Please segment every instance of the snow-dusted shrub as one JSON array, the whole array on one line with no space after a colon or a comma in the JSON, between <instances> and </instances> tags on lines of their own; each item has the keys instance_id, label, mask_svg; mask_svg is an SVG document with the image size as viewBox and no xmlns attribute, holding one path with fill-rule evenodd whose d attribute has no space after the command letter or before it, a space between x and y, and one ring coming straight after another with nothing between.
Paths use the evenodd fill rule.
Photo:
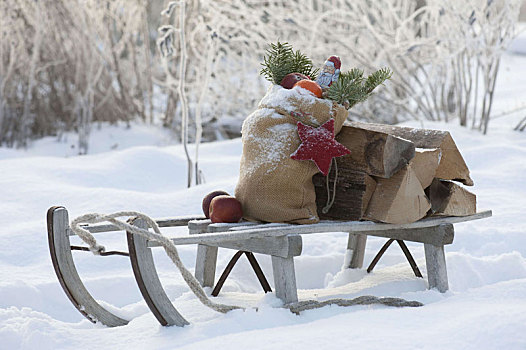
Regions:
<instances>
[{"instance_id":1,"label":"snow-dusted shrub","mask_svg":"<svg viewBox=\"0 0 526 350\"><path fill-rule=\"evenodd\" d=\"M455 29L448 38L451 46L456 46L455 54L450 62L452 71L455 77L452 84L455 98L455 113L458 117L461 125L466 126L470 117L472 126L486 133L488 127L499 66L501 56L509 44L515 33L515 24L517 23L521 4L521 0L473 0L462 2L452 0L444 1L433 0L435 4L444 6L444 22L451 25Z\"/></svg>"},{"instance_id":2,"label":"snow-dusted shrub","mask_svg":"<svg viewBox=\"0 0 526 350\"><path fill-rule=\"evenodd\" d=\"M47 135L58 135L61 131L76 129L79 133L79 153L87 152L89 131L93 121L128 121L138 116L146 120L152 119L152 75L146 12L146 3L117 0L58 0L54 1L5 0L0 3L0 144L11 146L25 146L31 138Z\"/></svg>"},{"instance_id":3,"label":"snow-dusted shrub","mask_svg":"<svg viewBox=\"0 0 526 350\"><path fill-rule=\"evenodd\" d=\"M320 67L328 56L335 54L342 57L343 71L357 66L370 72L387 65L394 71L393 78L368 101L353 108L350 116L372 121L393 123L410 118L448 121L456 118L464 126L470 117L473 125L485 130L489 117L499 58L512 35L519 11L520 0L471 0L463 1L447 0L374 0L277 1L237 0L227 1L191 0L187 2L186 31L188 50L188 62L186 70L186 88L190 102L190 117L191 139L199 140L199 123L206 130L213 129L217 133L227 117L238 117L237 128L243 118L254 109L266 86L257 73L267 44L277 40L286 41L309 56ZM173 55L165 68L172 71L172 86L177 86L178 55L179 43L174 39ZM179 124L172 116L176 115L174 106L169 123Z\"/></svg>"},{"instance_id":4,"label":"snow-dusted shrub","mask_svg":"<svg viewBox=\"0 0 526 350\"><path fill-rule=\"evenodd\" d=\"M351 39L358 49L349 53L361 64L387 65L393 69L394 75L384 91L358 108L361 115L373 120L378 119L394 122L407 117L449 121L456 118L464 127L471 118L472 126L486 132L490 115L500 58L514 34L514 26L518 19L521 0L469 0L465 1L445 0L380 0L372 2L358 0L349 4L349 12L344 12L345 20L353 24Z\"/></svg>"},{"instance_id":5,"label":"snow-dusted shrub","mask_svg":"<svg viewBox=\"0 0 526 350\"><path fill-rule=\"evenodd\" d=\"M394 72L393 78L368 101L353 108L352 117L375 121L394 122L409 118L449 120L457 117L464 126L471 117L471 125L485 130L488 124L500 56L512 35L521 0L374 0L274 1L252 0L187 0L184 24L187 52L184 90L188 100L188 140L199 142L200 138L213 139L237 135L242 121L256 106L269 84L259 76L260 64L268 43L286 41L309 56L320 68L329 55L340 55L344 71L357 66L368 73L388 65ZM163 60L152 56L150 38L156 35L147 29L167 1L159 2L115 0L58 0L54 1L7 0L0 2L0 145L23 146L32 138L47 135L60 135L61 130L79 130L79 152L86 152L88 134L93 121L128 121L135 118L152 121L157 108L164 108L164 124L180 132L181 105L178 90L180 74L180 45L177 32L159 34L173 36L173 55ZM163 23L180 28L173 14Z\"/></svg>"}]
</instances>

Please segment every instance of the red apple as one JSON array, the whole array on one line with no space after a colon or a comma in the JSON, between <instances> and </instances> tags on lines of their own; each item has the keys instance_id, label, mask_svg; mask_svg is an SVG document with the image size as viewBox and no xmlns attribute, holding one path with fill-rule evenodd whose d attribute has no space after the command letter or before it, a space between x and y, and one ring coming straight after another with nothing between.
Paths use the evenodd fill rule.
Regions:
<instances>
[{"instance_id":1,"label":"red apple","mask_svg":"<svg viewBox=\"0 0 526 350\"><path fill-rule=\"evenodd\" d=\"M206 218L210 218L209 212L210 210L210 204L213 198L220 195L230 195L226 192L221 190L217 190L208 194L203 198L202 205L202 209L206 217Z\"/></svg>"},{"instance_id":2,"label":"red apple","mask_svg":"<svg viewBox=\"0 0 526 350\"><path fill-rule=\"evenodd\" d=\"M210 204L210 218L213 223L236 223L240 221L243 215L241 204L236 198L231 196L225 195L220 195L213 198Z\"/></svg>"},{"instance_id":3,"label":"red apple","mask_svg":"<svg viewBox=\"0 0 526 350\"><path fill-rule=\"evenodd\" d=\"M303 74L299 73L288 73L282 80L280 85L285 88L288 89L292 89L293 87L298 81L306 79L310 79L309 77Z\"/></svg>"}]
</instances>

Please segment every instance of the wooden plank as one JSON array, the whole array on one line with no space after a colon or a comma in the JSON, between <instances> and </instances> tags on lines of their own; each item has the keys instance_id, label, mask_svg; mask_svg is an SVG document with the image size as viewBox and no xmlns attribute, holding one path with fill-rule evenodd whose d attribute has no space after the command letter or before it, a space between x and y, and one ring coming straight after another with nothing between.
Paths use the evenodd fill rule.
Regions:
<instances>
[{"instance_id":1,"label":"wooden plank","mask_svg":"<svg viewBox=\"0 0 526 350\"><path fill-rule=\"evenodd\" d=\"M389 238L400 240L439 245L443 245L452 244L454 237L454 228L452 224L447 223L431 227L406 229L397 229L374 231L367 232L367 235Z\"/></svg>"},{"instance_id":2,"label":"wooden plank","mask_svg":"<svg viewBox=\"0 0 526 350\"><path fill-rule=\"evenodd\" d=\"M281 227L290 225L290 223L259 223L261 222L255 223L254 221L253 225L244 225L232 227L225 231L239 231L248 229L252 229L263 228L272 227L276 228L277 227ZM220 232L225 232L223 231L217 231ZM209 231L212 232L214 231Z\"/></svg>"},{"instance_id":3,"label":"wooden plank","mask_svg":"<svg viewBox=\"0 0 526 350\"><path fill-rule=\"evenodd\" d=\"M189 221L187 225L189 233L190 234L200 234L204 232L207 232L208 228L212 223L210 219L205 219L201 220L195 220Z\"/></svg>"},{"instance_id":4,"label":"wooden plank","mask_svg":"<svg viewBox=\"0 0 526 350\"><path fill-rule=\"evenodd\" d=\"M232 231L217 233L208 233L196 235L172 238L172 242L177 245L198 244L214 244L222 242L265 237L278 237L291 234L308 234L330 232L352 232L368 234L373 236L384 230L397 229L407 229L437 226L441 224L451 224L475 220L492 216L491 210L487 210L469 216L457 217L431 217L422 219L413 223L399 224L392 224L376 223L368 221L322 221L316 224L304 225L289 224L285 226L252 229L248 229L241 231ZM151 247L160 246L157 242L149 242L147 246Z\"/></svg>"},{"instance_id":5,"label":"wooden plank","mask_svg":"<svg viewBox=\"0 0 526 350\"><path fill-rule=\"evenodd\" d=\"M426 191L431 203L431 211L433 215L450 216L462 216L471 215L476 212L476 195L468 191L457 184L449 181L434 179L432 183Z\"/></svg>"},{"instance_id":6,"label":"wooden plank","mask_svg":"<svg viewBox=\"0 0 526 350\"><path fill-rule=\"evenodd\" d=\"M243 231L235 232L237 228L233 228L233 232L230 231L222 233L208 233L197 236L187 236L172 238L173 243L178 245L199 244L208 244L214 242L228 241L242 239L248 239L258 237L275 237L282 236L293 233L303 234L307 234L329 232L360 232L379 231L393 229L416 228L429 227L439 225L443 223L458 223L490 217L492 214L491 210L485 210L472 215L459 217L431 217L422 219L413 223L397 224L378 223L367 221L321 221L320 223L308 225L283 224L275 225L274 224L262 225L252 228L244 227ZM156 242L148 242L148 247L156 247L161 246ZM71 231L68 226L65 231Z\"/></svg>"},{"instance_id":7,"label":"wooden plank","mask_svg":"<svg viewBox=\"0 0 526 350\"><path fill-rule=\"evenodd\" d=\"M385 133L396 136L414 143L415 147L420 148L432 149L439 148L441 152L440 162L436 172L436 177L443 179L459 181L469 186L473 185L473 181L470 177L469 170L465 162L449 132L445 131L425 129L419 129L381 124L354 122L349 122L347 125L368 130Z\"/></svg>"},{"instance_id":8,"label":"wooden plank","mask_svg":"<svg viewBox=\"0 0 526 350\"><path fill-rule=\"evenodd\" d=\"M349 255L350 253L350 258L348 264L345 268L362 268L363 266L367 236L368 235L349 233L348 240L347 248Z\"/></svg>"},{"instance_id":9,"label":"wooden plank","mask_svg":"<svg viewBox=\"0 0 526 350\"><path fill-rule=\"evenodd\" d=\"M243 222L233 223L212 223L212 224L208 226L207 231L210 232L224 232L232 229L243 229L247 227L257 226L262 224L261 222L241 221ZM280 223L275 223L275 225L280 225Z\"/></svg>"},{"instance_id":10,"label":"wooden plank","mask_svg":"<svg viewBox=\"0 0 526 350\"><path fill-rule=\"evenodd\" d=\"M144 299L152 312L161 325L166 326L176 325L181 327L190 323L177 311L169 299L164 290L158 276L151 251L148 247L147 240L142 236L127 232L127 237L131 263L135 278ZM141 219L134 219L131 224L141 228L147 228L146 222Z\"/></svg>"},{"instance_id":11,"label":"wooden plank","mask_svg":"<svg viewBox=\"0 0 526 350\"><path fill-rule=\"evenodd\" d=\"M413 143L408 141L381 131L372 130L355 125L344 125L339 133L336 137L336 140L348 148L352 152L338 160L343 163L347 163L352 169L383 178L389 178L408 163L414 157L415 151L415 147Z\"/></svg>"},{"instance_id":12,"label":"wooden plank","mask_svg":"<svg viewBox=\"0 0 526 350\"><path fill-rule=\"evenodd\" d=\"M317 174L313 176L313 183L315 188L317 211L319 217L323 220L360 220L363 216L368 203L377 184L366 172L353 170L348 162L344 162L338 158L338 174L336 178L334 170L326 177L321 174ZM324 209L327 204L328 191L327 190L327 178L329 181L329 189L331 196L335 196L335 200L329 210L325 214ZM334 183L336 180L336 186L334 191Z\"/></svg>"},{"instance_id":13,"label":"wooden plank","mask_svg":"<svg viewBox=\"0 0 526 350\"><path fill-rule=\"evenodd\" d=\"M424 217L430 208L430 204L426 196L418 178L410 166L406 166L396 174L388 179L376 178L377 184L366 211L364 217L366 219L396 224L410 223L418 220Z\"/></svg>"},{"instance_id":14,"label":"wooden plank","mask_svg":"<svg viewBox=\"0 0 526 350\"><path fill-rule=\"evenodd\" d=\"M245 240L241 240L222 242L217 244L219 247L237 250L250 251L250 252L264 254L286 258L297 256L301 255L302 249L302 237L296 234L290 234L288 235L279 237L263 238L253 238Z\"/></svg>"},{"instance_id":15,"label":"wooden plank","mask_svg":"<svg viewBox=\"0 0 526 350\"><path fill-rule=\"evenodd\" d=\"M88 291L82 282L77 272L73 259L70 247L70 243L67 231L69 220L67 210L63 207L53 207L48 210L47 216L48 232L48 241L53 265L59 281L63 289L70 300L80 313L92 322L99 322L109 327L121 326L128 324L128 321L117 316L107 310L97 303Z\"/></svg>"},{"instance_id":16,"label":"wooden plank","mask_svg":"<svg viewBox=\"0 0 526 350\"><path fill-rule=\"evenodd\" d=\"M217 260L218 248L216 247L209 246L198 244L198 247L196 256L195 277L203 287L213 287L215 283L215 276Z\"/></svg>"},{"instance_id":17,"label":"wooden plank","mask_svg":"<svg viewBox=\"0 0 526 350\"><path fill-rule=\"evenodd\" d=\"M202 216L194 215L192 216L182 216L170 218L156 219L155 220L160 227L170 227L187 226L190 221L197 220L201 221L206 217ZM80 226L84 228L91 233L98 233L118 231L124 231L116 225L110 224L84 224ZM68 229L68 235L76 235L72 230Z\"/></svg>"},{"instance_id":18,"label":"wooden plank","mask_svg":"<svg viewBox=\"0 0 526 350\"><path fill-rule=\"evenodd\" d=\"M245 239L237 238L235 237L240 235L234 235L233 239L228 239L228 234L215 233L214 239L211 239L204 234L196 236L193 244L198 243L213 247L217 247L254 252L252 253L257 253L277 256L285 258L301 255L302 247L302 240L300 236L293 233L272 237L258 237L254 235ZM160 246L158 242L150 242L147 246L152 247ZM208 239L199 241L199 237L207 237ZM175 244L180 240L172 239ZM182 243L185 244L191 244L193 243ZM243 231L238 232L242 233Z\"/></svg>"},{"instance_id":19,"label":"wooden plank","mask_svg":"<svg viewBox=\"0 0 526 350\"><path fill-rule=\"evenodd\" d=\"M445 258L444 246L441 245L439 246L431 244L424 244L425 255L426 261L426 266L428 278L428 285L429 289L436 288L443 293L449 289L448 282L446 263Z\"/></svg>"},{"instance_id":20,"label":"wooden plank","mask_svg":"<svg viewBox=\"0 0 526 350\"><path fill-rule=\"evenodd\" d=\"M298 301L296 284L296 280L294 266L293 258L284 258L272 256L272 263L275 286L276 296L283 301L284 305L288 304L293 303Z\"/></svg>"}]
</instances>

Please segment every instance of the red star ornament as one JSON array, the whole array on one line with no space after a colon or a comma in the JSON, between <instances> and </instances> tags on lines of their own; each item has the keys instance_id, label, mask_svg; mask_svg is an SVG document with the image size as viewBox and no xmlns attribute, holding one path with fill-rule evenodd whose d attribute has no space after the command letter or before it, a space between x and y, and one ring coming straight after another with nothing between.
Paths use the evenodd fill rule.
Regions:
<instances>
[{"instance_id":1,"label":"red star ornament","mask_svg":"<svg viewBox=\"0 0 526 350\"><path fill-rule=\"evenodd\" d=\"M350 153L350 150L335 140L334 127L334 119L331 118L318 128L311 127L300 122L297 123L299 136L302 142L296 151L291 156L292 159L297 160L313 160L320 171L324 176L328 175L329 169L333 158L345 155Z\"/></svg>"}]
</instances>

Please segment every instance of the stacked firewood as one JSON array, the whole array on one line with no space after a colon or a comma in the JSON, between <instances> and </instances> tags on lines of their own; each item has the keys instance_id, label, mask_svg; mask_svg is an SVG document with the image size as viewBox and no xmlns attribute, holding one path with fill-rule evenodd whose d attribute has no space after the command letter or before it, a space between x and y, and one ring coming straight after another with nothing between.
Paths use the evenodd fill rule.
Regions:
<instances>
[{"instance_id":1,"label":"stacked firewood","mask_svg":"<svg viewBox=\"0 0 526 350\"><path fill-rule=\"evenodd\" d=\"M473 186L467 166L449 132L376 124L353 122L345 125L335 139L352 151L349 155L337 158L337 167L333 166L327 179L319 173L313 177L316 193L318 212L321 219L340 220L370 220L388 223L400 224L414 222L428 215L462 216L476 213L476 196L457 183ZM328 210L324 210L334 197L334 201Z\"/></svg>"}]
</instances>

